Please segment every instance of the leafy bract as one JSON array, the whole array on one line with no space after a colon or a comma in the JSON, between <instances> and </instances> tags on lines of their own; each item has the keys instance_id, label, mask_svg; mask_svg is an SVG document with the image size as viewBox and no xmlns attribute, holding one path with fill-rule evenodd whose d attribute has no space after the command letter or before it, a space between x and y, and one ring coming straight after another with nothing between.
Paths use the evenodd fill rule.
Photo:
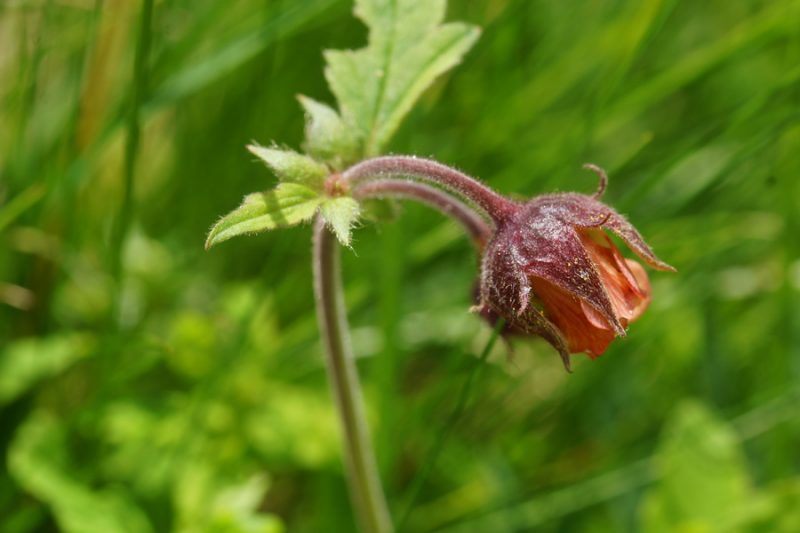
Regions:
<instances>
[{"instance_id":1,"label":"leafy bract","mask_svg":"<svg viewBox=\"0 0 800 533\"><path fill-rule=\"evenodd\" d=\"M206 248L233 237L297 224L312 218L319 208L323 218L342 244L350 246L352 228L361 213L360 204L352 198L339 196L331 197L325 189L325 181L329 175L362 158L379 154L419 96L438 76L457 64L479 35L477 27L461 23L442 23L445 14L446 0L355 0L355 13L369 28L368 46L359 50L330 50L325 52L327 64L325 75L339 104L339 112L327 105L304 96L298 98L306 113L305 141L303 146L308 155L281 148L249 145L248 149L268 165L281 182L275 190L247 196L241 206L215 224L206 240Z\"/></svg>"},{"instance_id":2,"label":"leafy bract","mask_svg":"<svg viewBox=\"0 0 800 533\"><path fill-rule=\"evenodd\" d=\"M330 50L325 52L327 67L325 73L330 86L337 98L344 121L356 130L363 144L361 156L369 157L379 153L421 94L438 76L456 65L478 37L479 31L476 27L461 23L440 24L445 15L446 0L355 0L355 13L369 28L368 47L358 50Z\"/></svg>"},{"instance_id":3,"label":"leafy bract","mask_svg":"<svg viewBox=\"0 0 800 533\"><path fill-rule=\"evenodd\" d=\"M318 190L322 189L324 181L328 173L328 169L322 164L310 157L287 149L269 148L253 144L247 146L248 150L262 160L273 171L280 181L299 183Z\"/></svg>"},{"instance_id":4,"label":"leafy bract","mask_svg":"<svg viewBox=\"0 0 800 533\"><path fill-rule=\"evenodd\" d=\"M280 183L274 190L251 194L245 197L243 203L236 209L218 221L210 231L205 244L207 248L236 236L244 234L252 234L281 227L292 226L311 219L324 199L318 192L306 186L295 183Z\"/></svg>"},{"instance_id":5,"label":"leafy bract","mask_svg":"<svg viewBox=\"0 0 800 533\"><path fill-rule=\"evenodd\" d=\"M358 159L359 141L353 128L349 128L334 109L327 105L301 95L298 99L305 110L306 118L304 149L312 156L326 162L338 170Z\"/></svg>"},{"instance_id":6,"label":"leafy bract","mask_svg":"<svg viewBox=\"0 0 800 533\"><path fill-rule=\"evenodd\" d=\"M321 207L321 214L328 225L343 245L349 246L351 238L351 230L359 215L360 211L359 204L355 199L348 197L337 197L325 201Z\"/></svg>"}]
</instances>

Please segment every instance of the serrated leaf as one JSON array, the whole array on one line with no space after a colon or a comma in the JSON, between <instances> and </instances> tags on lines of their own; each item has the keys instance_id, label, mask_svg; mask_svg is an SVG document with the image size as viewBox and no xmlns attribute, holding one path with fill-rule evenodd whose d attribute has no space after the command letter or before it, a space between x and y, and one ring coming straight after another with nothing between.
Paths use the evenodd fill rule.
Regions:
<instances>
[{"instance_id":1,"label":"serrated leaf","mask_svg":"<svg viewBox=\"0 0 800 533\"><path fill-rule=\"evenodd\" d=\"M252 234L277 228L292 226L311 219L324 198L317 192L306 186L294 183L281 183L273 190L248 195L237 209L221 219L212 227L205 244L206 250L212 246L236 236L244 234Z\"/></svg>"},{"instance_id":2,"label":"serrated leaf","mask_svg":"<svg viewBox=\"0 0 800 533\"><path fill-rule=\"evenodd\" d=\"M318 190L322 190L324 181L328 174L328 170L324 165L305 155L287 149L269 148L257 145L248 145L247 149L262 160L275 174L281 182L288 182L299 183Z\"/></svg>"},{"instance_id":3,"label":"serrated leaf","mask_svg":"<svg viewBox=\"0 0 800 533\"><path fill-rule=\"evenodd\" d=\"M352 198L348 197L337 197L325 201L321 207L321 213L325 221L335 234L342 245L346 246L350 246L351 236L351 229L358 218L360 211L358 202Z\"/></svg>"},{"instance_id":4,"label":"serrated leaf","mask_svg":"<svg viewBox=\"0 0 800 533\"><path fill-rule=\"evenodd\" d=\"M354 51L326 51L326 77L338 101L344 120L358 131L364 143L362 155L371 156L379 153L421 94L438 76L456 65L478 37L479 31L476 27L461 23L441 24L445 13L446 0L356 0L355 13L369 28L368 47Z\"/></svg>"},{"instance_id":5,"label":"serrated leaf","mask_svg":"<svg viewBox=\"0 0 800 533\"><path fill-rule=\"evenodd\" d=\"M298 99L305 111L306 116L305 137L304 149L313 156L327 162L337 169L341 169L346 165L356 161L358 157L359 141L353 128L349 128L335 110L327 105L299 94Z\"/></svg>"}]
</instances>

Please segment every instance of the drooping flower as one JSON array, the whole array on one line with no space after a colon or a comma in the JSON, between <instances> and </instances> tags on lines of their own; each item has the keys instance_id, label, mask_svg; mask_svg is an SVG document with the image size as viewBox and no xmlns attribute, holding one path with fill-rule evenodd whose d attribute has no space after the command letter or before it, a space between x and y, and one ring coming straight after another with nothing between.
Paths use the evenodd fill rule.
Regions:
<instances>
[{"instance_id":1,"label":"drooping flower","mask_svg":"<svg viewBox=\"0 0 800 533\"><path fill-rule=\"evenodd\" d=\"M569 354L584 352L593 358L601 355L616 336L624 336L628 325L642 314L650 302L650 283L641 263L623 257L606 232L615 234L648 265L659 270L674 270L671 266L658 259L635 228L621 215L598 200L605 187L605 175L595 167L588 167L601 173L601 186L594 196L572 193L545 195L517 205L517 209L501 222L483 254L479 293L479 312L492 322L501 316L506 321L509 333L541 336L557 349L569 370Z\"/></svg>"}]
</instances>

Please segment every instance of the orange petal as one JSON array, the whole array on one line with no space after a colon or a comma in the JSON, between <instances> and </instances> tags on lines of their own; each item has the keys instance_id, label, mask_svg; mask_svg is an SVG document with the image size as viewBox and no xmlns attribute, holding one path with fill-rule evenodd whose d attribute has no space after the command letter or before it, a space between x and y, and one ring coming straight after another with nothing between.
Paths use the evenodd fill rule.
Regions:
<instances>
[{"instance_id":1,"label":"orange petal","mask_svg":"<svg viewBox=\"0 0 800 533\"><path fill-rule=\"evenodd\" d=\"M569 294L565 291L551 283L540 278L532 278L531 282L534 294L542 303L546 317L552 321L560 330L567 342L570 353L585 352L594 358L603 353L616 335L606 319L597 311L580 299Z\"/></svg>"},{"instance_id":2,"label":"orange petal","mask_svg":"<svg viewBox=\"0 0 800 533\"><path fill-rule=\"evenodd\" d=\"M602 230L592 229L584 229L579 232L582 241L600 273L600 277L608 295L615 313L620 320L625 325L639 317L643 313L650 301L650 287L647 275L642 266L637 262L624 259L617 248Z\"/></svg>"}]
</instances>

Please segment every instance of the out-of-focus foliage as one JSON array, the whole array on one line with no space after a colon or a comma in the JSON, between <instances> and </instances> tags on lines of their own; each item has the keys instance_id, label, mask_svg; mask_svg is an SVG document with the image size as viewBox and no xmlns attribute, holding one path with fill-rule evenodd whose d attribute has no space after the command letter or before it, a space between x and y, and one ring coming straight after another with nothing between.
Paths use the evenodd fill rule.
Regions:
<instances>
[{"instance_id":1,"label":"out-of-focus foliage","mask_svg":"<svg viewBox=\"0 0 800 533\"><path fill-rule=\"evenodd\" d=\"M678 275L654 274L652 308L598 361L579 360L569 376L544 342L519 343L511 356L500 346L476 375L463 417L450 416L489 331L467 311L476 270L474 253L455 225L417 205L404 206L396 221L355 230L352 251L343 253L348 303L387 495L406 531L797 531L800 527L800 418L800 121L800 4L797 0L681 1L451 0L447 18L481 26L482 36L462 64L425 93L386 149L434 157L484 179L501 192L525 197L541 192L595 189L580 164L594 161L611 173L608 202L627 214ZM150 34L139 32L141 2L10 0L0 3L0 448L0 531L350 531L353 526L339 459L338 435L320 356L311 288L307 226L224 244L204 253L203 240L209 225L251 191L273 188L275 180L244 148L252 139L300 148L305 120L296 93L334 105L323 78L323 49L363 48L368 32L339 0L154 1ZM139 144L128 141L138 128L128 109L137 98L141 109ZM149 45L147 62L133 68L144 39ZM124 209L127 178L133 195Z\"/></svg>"},{"instance_id":2,"label":"out-of-focus foliage","mask_svg":"<svg viewBox=\"0 0 800 533\"><path fill-rule=\"evenodd\" d=\"M644 530L656 532L663 531L722 530L793 531L800 527L800 514L797 507L787 507L786 503L800 498L800 479L794 479L787 483L783 481L759 490L752 486L745 457L732 429L714 418L700 404L688 403L676 408L675 418L666 428L656 459L659 473L663 476L658 486L650 490L642 505Z\"/></svg>"}]
</instances>

